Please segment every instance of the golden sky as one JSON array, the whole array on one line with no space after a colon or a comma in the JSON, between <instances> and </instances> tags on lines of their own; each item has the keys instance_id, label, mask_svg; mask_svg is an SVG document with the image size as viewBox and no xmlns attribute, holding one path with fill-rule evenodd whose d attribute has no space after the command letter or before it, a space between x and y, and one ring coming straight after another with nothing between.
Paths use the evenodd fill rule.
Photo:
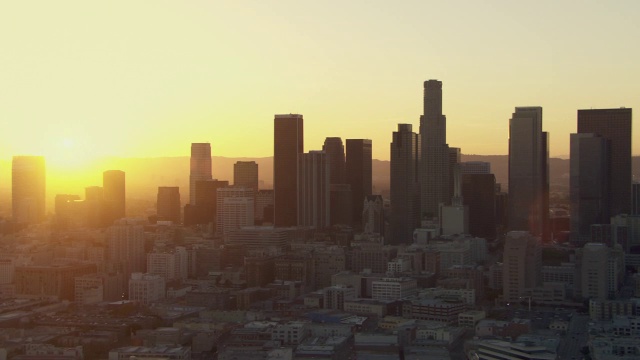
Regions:
<instances>
[{"instance_id":1,"label":"golden sky","mask_svg":"<svg viewBox=\"0 0 640 360\"><path fill-rule=\"evenodd\" d=\"M83 167L100 155L142 157L188 155L191 142L211 142L214 155L233 157L271 156L273 151L273 114L301 113L305 120L305 150L320 149L325 136L373 139L374 158L388 159L391 134L399 123L412 123L416 132L422 108L422 81L429 79L443 80L443 108L448 120L448 142L468 154L507 154L508 121L515 106L543 106L543 128L551 134L551 156L568 155L569 134L576 131L576 109L628 106L640 110L640 23L639 1L454 1L293 0L261 1L166 1L158 0L94 1L44 0L40 1L4 1L0 6L0 159L26 154L46 155L48 168ZM634 154L639 140L634 128Z\"/></svg>"}]
</instances>

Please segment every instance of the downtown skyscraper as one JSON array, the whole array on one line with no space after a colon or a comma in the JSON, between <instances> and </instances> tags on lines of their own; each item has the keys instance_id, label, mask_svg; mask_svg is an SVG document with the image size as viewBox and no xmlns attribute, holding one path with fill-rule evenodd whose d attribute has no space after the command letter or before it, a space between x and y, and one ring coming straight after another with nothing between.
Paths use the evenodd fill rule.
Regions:
<instances>
[{"instance_id":1,"label":"downtown skyscraper","mask_svg":"<svg viewBox=\"0 0 640 360\"><path fill-rule=\"evenodd\" d=\"M529 231L532 235L545 237L548 224L549 183L548 176L548 134L542 131L542 107L516 107L509 124L509 229L515 231Z\"/></svg>"},{"instance_id":2,"label":"downtown skyscraper","mask_svg":"<svg viewBox=\"0 0 640 360\"><path fill-rule=\"evenodd\" d=\"M424 82L423 106L423 114L420 119L421 161L420 170L421 218L426 217L432 218L439 216L439 204L447 204L451 201L450 184L450 153L446 138L446 116L442 114L442 82L437 80L429 80Z\"/></svg>"},{"instance_id":3,"label":"downtown skyscraper","mask_svg":"<svg viewBox=\"0 0 640 360\"><path fill-rule=\"evenodd\" d=\"M393 244L405 244L413 242L413 232L420 222L419 172L420 148L420 138L412 129L412 124L398 124L398 131L394 132L390 148L391 167L390 176L391 217L390 222L391 231L388 243Z\"/></svg>"},{"instance_id":4,"label":"downtown skyscraper","mask_svg":"<svg viewBox=\"0 0 640 360\"><path fill-rule=\"evenodd\" d=\"M602 137L610 142L609 171L602 175L607 177L610 189L610 206L609 215L614 216L621 214L629 214L631 210L631 187L632 176L631 157L632 108L620 108L618 109L600 109L578 110L578 120L577 129L579 134L592 134Z\"/></svg>"},{"instance_id":5,"label":"downtown skyscraper","mask_svg":"<svg viewBox=\"0 0 640 360\"><path fill-rule=\"evenodd\" d=\"M323 151L312 151L298 155L298 219L297 221L299 226L312 226L318 229L322 229L330 225L330 163L329 156Z\"/></svg>"},{"instance_id":6,"label":"downtown skyscraper","mask_svg":"<svg viewBox=\"0 0 640 360\"><path fill-rule=\"evenodd\" d=\"M12 203L13 221L18 224L35 224L43 221L45 217L45 186L46 178L44 157L40 156L14 156L12 160Z\"/></svg>"},{"instance_id":7,"label":"downtown skyscraper","mask_svg":"<svg viewBox=\"0 0 640 360\"><path fill-rule=\"evenodd\" d=\"M367 196L372 195L372 141L369 139L346 139L346 179L351 188L352 200L352 220L355 227L359 229L362 227L362 219L365 200Z\"/></svg>"},{"instance_id":8,"label":"downtown skyscraper","mask_svg":"<svg viewBox=\"0 0 640 360\"><path fill-rule=\"evenodd\" d=\"M196 182L201 181L212 180L212 169L211 148L210 143L191 143L190 173L189 204L196 205Z\"/></svg>"},{"instance_id":9,"label":"downtown skyscraper","mask_svg":"<svg viewBox=\"0 0 640 360\"><path fill-rule=\"evenodd\" d=\"M274 226L279 227L288 227L297 225L297 209L298 203L297 198L298 158L299 154L303 153L303 116L299 114L287 114L283 115L275 115L274 122L274 149L273 172L274 202Z\"/></svg>"}]
</instances>

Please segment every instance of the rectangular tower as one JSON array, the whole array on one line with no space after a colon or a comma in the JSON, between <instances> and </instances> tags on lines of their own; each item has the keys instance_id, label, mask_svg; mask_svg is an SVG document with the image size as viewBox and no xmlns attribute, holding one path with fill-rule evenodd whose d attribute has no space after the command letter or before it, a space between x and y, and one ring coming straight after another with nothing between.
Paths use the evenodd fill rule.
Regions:
<instances>
[{"instance_id":1,"label":"rectangular tower","mask_svg":"<svg viewBox=\"0 0 640 360\"><path fill-rule=\"evenodd\" d=\"M330 226L330 161L327 154L323 151L311 151L308 153L300 154L298 161L298 225L303 226L312 226L321 229Z\"/></svg>"},{"instance_id":2,"label":"rectangular tower","mask_svg":"<svg viewBox=\"0 0 640 360\"><path fill-rule=\"evenodd\" d=\"M45 161L43 156L14 156L12 160L12 204L13 220L15 223L25 225L38 223L43 221L45 217Z\"/></svg>"},{"instance_id":3,"label":"rectangular tower","mask_svg":"<svg viewBox=\"0 0 640 360\"><path fill-rule=\"evenodd\" d=\"M442 114L442 82L437 80L429 80L424 82L423 114L420 118L421 160L420 170L421 198L421 217L433 218L438 216L440 204L448 204L451 199L450 187L449 148L446 141L446 116Z\"/></svg>"},{"instance_id":4,"label":"rectangular tower","mask_svg":"<svg viewBox=\"0 0 640 360\"><path fill-rule=\"evenodd\" d=\"M353 215L352 220L357 229L361 227L363 209L365 198L372 194L372 141L368 139L346 139L346 171L347 183L351 186Z\"/></svg>"},{"instance_id":5,"label":"rectangular tower","mask_svg":"<svg viewBox=\"0 0 640 360\"><path fill-rule=\"evenodd\" d=\"M548 135L542 131L542 107L517 107L510 120L509 137L509 229L516 231L528 231L535 236L545 236L548 220L548 151L547 147L548 141Z\"/></svg>"},{"instance_id":6,"label":"rectangular tower","mask_svg":"<svg viewBox=\"0 0 640 360\"><path fill-rule=\"evenodd\" d=\"M303 116L298 114L288 114L284 115L275 115L274 122L274 170L273 175L274 197L274 225L277 227L288 227L297 225L297 193L298 155L304 152L303 133Z\"/></svg>"},{"instance_id":7,"label":"rectangular tower","mask_svg":"<svg viewBox=\"0 0 640 360\"><path fill-rule=\"evenodd\" d=\"M194 205L196 204L196 181L206 181L212 179L212 169L211 148L210 143L191 143L190 174L189 204Z\"/></svg>"},{"instance_id":8,"label":"rectangular tower","mask_svg":"<svg viewBox=\"0 0 640 360\"><path fill-rule=\"evenodd\" d=\"M589 242L591 233L591 224L608 224L610 220L610 197L611 189L609 185L610 163L610 141L600 136L588 133L570 134L570 190L571 214L570 218L571 226L571 236L574 241Z\"/></svg>"},{"instance_id":9,"label":"rectangular tower","mask_svg":"<svg viewBox=\"0 0 640 360\"><path fill-rule=\"evenodd\" d=\"M391 217L391 236L387 243L394 244L409 244L413 242L413 231L419 225L420 217L419 176L418 177L420 154L420 138L412 129L412 124L398 124L398 131L393 132L393 138L390 148L391 163L390 182Z\"/></svg>"},{"instance_id":10,"label":"rectangular tower","mask_svg":"<svg viewBox=\"0 0 640 360\"><path fill-rule=\"evenodd\" d=\"M610 171L607 176L611 188L610 207L610 215L629 214L631 210L631 183L632 179L631 154L632 108L621 108L619 109L600 109L578 110L578 133L591 133L602 137L610 141Z\"/></svg>"},{"instance_id":11,"label":"rectangular tower","mask_svg":"<svg viewBox=\"0 0 640 360\"><path fill-rule=\"evenodd\" d=\"M109 170L104 172L103 173L103 194L106 207L108 212L107 216L109 225L114 221L125 217L125 172L120 170Z\"/></svg>"}]
</instances>

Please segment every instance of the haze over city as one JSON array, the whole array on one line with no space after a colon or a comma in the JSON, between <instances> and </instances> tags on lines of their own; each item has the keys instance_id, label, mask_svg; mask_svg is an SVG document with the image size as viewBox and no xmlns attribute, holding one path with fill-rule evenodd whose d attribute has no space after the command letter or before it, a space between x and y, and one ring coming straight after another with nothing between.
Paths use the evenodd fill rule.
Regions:
<instances>
[{"instance_id":1,"label":"haze over city","mask_svg":"<svg viewBox=\"0 0 640 360\"><path fill-rule=\"evenodd\" d=\"M386 1L112 1L105 3L66 1L0 4L0 327L0 360L119 360L142 358L177 360L301 360L305 359L448 360L638 360L640 352L640 158L632 155L639 139L632 115L640 93L639 2L521 3L494 1L449 3L409 0L394 4Z\"/></svg>"}]
</instances>

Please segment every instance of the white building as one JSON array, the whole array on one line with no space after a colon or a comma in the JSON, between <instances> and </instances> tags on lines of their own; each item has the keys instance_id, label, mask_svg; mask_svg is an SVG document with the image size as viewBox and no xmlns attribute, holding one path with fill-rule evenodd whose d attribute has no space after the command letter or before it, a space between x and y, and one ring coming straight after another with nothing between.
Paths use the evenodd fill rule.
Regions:
<instances>
[{"instance_id":1,"label":"white building","mask_svg":"<svg viewBox=\"0 0 640 360\"><path fill-rule=\"evenodd\" d=\"M415 296L417 292L417 280L412 278L384 278L373 282L372 283L372 298L376 300L394 300L403 299L411 296Z\"/></svg>"},{"instance_id":2,"label":"white building","mask_svg":"<svg viewBox=\"0 0 640 360\"><path fill-rule=\"evenodd\" d=\"M165 286L165 281L162 276L157 275L138 273L133 273L129 281L129 300L137 301L143 304L148 305L160 299L164 299L166 295Z\"/></svg>"},{"instance_id":3,"label":"white building","mask_svg":"<svg viewBox=\"0 0 640 360\"><path fill-rule=\"evenodd\" d=\"M167 281L179 279L186 279L188 276L188 263L189 255L185 247L176 247L175 249L164 251L154 249L154 251L147 254L147 273L162 276Z\"/></svg>"}]
</instances>

